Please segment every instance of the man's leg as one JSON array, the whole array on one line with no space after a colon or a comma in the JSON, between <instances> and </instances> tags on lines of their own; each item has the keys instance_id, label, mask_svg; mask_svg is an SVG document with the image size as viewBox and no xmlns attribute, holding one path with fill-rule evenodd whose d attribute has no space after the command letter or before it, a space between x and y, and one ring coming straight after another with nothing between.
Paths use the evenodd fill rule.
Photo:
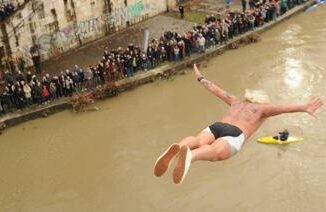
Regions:
<instances>
[{"instance_id":1,"label":"man's leg","mask_svg":"<svg viewBox=\"0 0 326 212\"><path fill-rule=\"evenodd\" d=\"M183 146L188 147L192 149L198 148L204 145L208 145L212 143L215 139L214 135L210 132L202 131L196 137L192 136L187 137L183 139L178 143L180 144L172 144L157 160L154 167L154 172L155 176L162 176L167 170L169 166L170 162L179 152L181 147Z\"/></svg>"},{"instance_id":2,"label":"man's leg","mask_svg":"<svg viewBox=\"0 0 326 212\"><path fill-rule=\"evenodd\" d=\"M205 145L193 150L192 151L192 162L199 160L214 161L223 160L228 159L231 155L231 147L229 143L222 139L218 139L215 141L210 145Z\"/></svg>"},{"instance_id":3,"label":"man's leg","mask_svg":"<svg viewBox=\"0 0 326 212\"><path fill-rule=\"evenodd\" d=\"M177 162L173 172L173 179L174 183L178 184L182 182L184 179L190 167L191 163L197 160L203 160L212 161L223 160L229 158L231 155L231 147L225 140L221 139L218 139L210 145L205 145L191 151L189 147L183 146L181 147Z\"/></svg>"},{"instance_id":4,"label":"man's leg","mask_svg":"<svg viewBox=\"0 0 326 212\"><path fill-rule=\"evenodd\" d=\"M170 162L179 152L180 150L180 146L177 144L175 143L168 147L168 148L165 152L158 157L154 166L154 175L158 177L162 176L167 170L169 168Z\"/></svg>"},{"instance_id":5,"label":"man's leg","mask_svg":"<svg viewBox=\"0 0 326 212\"><path fill-rule=\"evenodd\" d=\"M215 139L214 135L212 133L205 131L201 131L196 137L192 136L187 137L183 139L179 142L179 146L186 146L192 149L198 148L204 145L208 145L212 144Z\"/></svg>"}]
</instances>

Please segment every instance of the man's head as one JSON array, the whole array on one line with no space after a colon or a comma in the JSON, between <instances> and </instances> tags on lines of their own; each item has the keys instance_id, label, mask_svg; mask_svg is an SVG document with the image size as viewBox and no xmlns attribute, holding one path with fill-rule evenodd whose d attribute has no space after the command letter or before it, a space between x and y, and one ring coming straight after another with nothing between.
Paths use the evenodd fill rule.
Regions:
<instances>
[{"instance_id":1,"label":"man's head","mask_svg":"<svg viewBox=\"0 0 326 212\"><path fill-rule=\"evenodd\" d=\"M255 90L245 89L244 99L247 101L254 103L262 104L269 103L270 101L269 97L264 90Z\"/></svg>"}]
</instances>

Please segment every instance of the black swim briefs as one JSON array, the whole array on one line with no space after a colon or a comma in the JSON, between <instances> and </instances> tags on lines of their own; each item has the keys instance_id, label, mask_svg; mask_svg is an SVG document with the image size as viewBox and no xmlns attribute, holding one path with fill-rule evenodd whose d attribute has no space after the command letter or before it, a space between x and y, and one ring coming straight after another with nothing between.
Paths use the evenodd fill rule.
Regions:
<instances>
[{"instance_id":1,"label":"black swim briefs","mask_svg":"<svg viewBox=\"0 0 326 212\"><path fill-rule=\"evenodd\" d=\"M233 125L227 123L217 122L209 126L210 131L211 131L215 138L216 139L222 137L230 136L235 137L237 137L242 134L242 131L237 127Z\"/></svg>"}]
</instances>

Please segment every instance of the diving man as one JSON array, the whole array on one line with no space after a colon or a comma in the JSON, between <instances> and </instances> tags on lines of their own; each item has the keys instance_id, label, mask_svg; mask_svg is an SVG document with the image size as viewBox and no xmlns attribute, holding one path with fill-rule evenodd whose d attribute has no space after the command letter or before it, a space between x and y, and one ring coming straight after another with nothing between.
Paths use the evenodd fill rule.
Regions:
<instances>
[{"instance_id":1,"label":"diving man","mask_svg":"<svg viewBox=\"0 0 326 212\"><path fill-rule=\"evenodd\" d=\"M162 176L167 170L172 159L177 156L176 165L173 172L173 181L177 184L181 183L184 179L190 167L191 163L199 160L214 161L224 160L229 158L239 152L245 142L262 124L267 118L285 113L304 112L314 116L317 109L321 107L323 103L321 99L316 97L312 98L308 101L303 103L278 105L268 104L269 98L263 91L254 91L246 90L244 100L238 98L230 94L204 77L200 72L194 63L194 73L196 78L206 89L229 105L229 110L226 114L220 121L213 124L208 127L195 136L190 136L183 139L178 143L172 144L157 160L154 167L154 175L158 177Z\"/></svg>"}]
</instances>

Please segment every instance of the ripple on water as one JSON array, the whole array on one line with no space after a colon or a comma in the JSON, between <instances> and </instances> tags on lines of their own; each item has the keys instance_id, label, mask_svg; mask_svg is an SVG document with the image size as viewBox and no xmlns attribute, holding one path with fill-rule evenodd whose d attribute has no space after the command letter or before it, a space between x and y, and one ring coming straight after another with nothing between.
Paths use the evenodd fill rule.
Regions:
<instances>
[{"instance_id":1,"label":"ripple on water","mask_svg":"<svg viewBox=\"0 0 326 212\"><path fill-rule=\"evenodd\" d=\"M284 32L280 34L280 36L277 40L284 45L289 45L299 47L297 46L301 46L305 44L305 39L304 41L301 37L302 32L302 28L300 25L296 24L291 24Z\"/></svg>"}]
</instances>

